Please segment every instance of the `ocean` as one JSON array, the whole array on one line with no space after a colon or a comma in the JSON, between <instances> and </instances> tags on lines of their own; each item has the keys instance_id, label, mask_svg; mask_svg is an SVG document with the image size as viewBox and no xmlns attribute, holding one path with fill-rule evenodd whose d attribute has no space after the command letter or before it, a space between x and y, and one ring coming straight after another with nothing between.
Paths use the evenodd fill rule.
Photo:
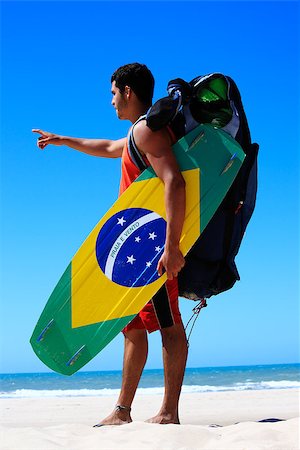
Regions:
<instances>
[{"instance_id":1,"label":"ocean","mask_svg":"<svg viewBox=\"0 0 300 450\"><path fill-rule=\"evenodd\" d=\"M121 385L122 371L96 371L94 372L79 372L70 377L64 376L54 373L32 373L0 374L0 398L26 398L72 396L102 396L117 395ZM300 364L278 364L276 365L262 365L227 367L186 368L182 393L254 390L300 388ZM145 370L139 384L138 393L143 394L156 394L161 395L163 391L163 370Z\"/></svg>"}]
</instances>

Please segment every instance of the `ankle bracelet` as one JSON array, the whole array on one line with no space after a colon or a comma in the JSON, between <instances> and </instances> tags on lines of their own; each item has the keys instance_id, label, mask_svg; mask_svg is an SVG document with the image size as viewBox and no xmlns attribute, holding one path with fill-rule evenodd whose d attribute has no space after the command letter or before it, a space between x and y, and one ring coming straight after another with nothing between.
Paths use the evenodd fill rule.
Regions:
<instances>
[{"instance_id":1,"label":"ankle bracelet","mask_svg":"<svg viewBox=\"0 0 300 450\"><path fill-rule=\"evenodd\" d=\"M131 411L131 407L122 405L116 405L116 408L115 406L116 411L123 411L121 410L129 412Z\"/></svg>"}]
</instances>

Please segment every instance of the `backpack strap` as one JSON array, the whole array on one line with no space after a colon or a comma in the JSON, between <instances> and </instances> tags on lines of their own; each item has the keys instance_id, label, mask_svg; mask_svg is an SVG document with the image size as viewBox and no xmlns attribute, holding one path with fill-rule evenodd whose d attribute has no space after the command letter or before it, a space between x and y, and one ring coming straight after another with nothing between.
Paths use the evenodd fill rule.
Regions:
<instances>
[{"instance_id":1,"label":"backpack strap","mask_svg":"<svg viewBox=\"0 0 300 450\"><path fill-rule=\"evenodd\" d=\"M146 118L146 115L142 115L133 125L129 133L128 140L128 151L132 161L135 165L141 172L145 170L148 167L141 154L141 153L136 145L134 138L133 133L134 128L137 123Z\"/></svg>"}]
</instances>

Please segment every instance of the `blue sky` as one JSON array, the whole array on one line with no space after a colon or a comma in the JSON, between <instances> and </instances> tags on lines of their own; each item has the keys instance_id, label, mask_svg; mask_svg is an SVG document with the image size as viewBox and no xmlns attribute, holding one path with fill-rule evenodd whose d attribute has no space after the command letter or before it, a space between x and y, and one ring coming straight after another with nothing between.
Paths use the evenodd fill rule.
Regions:
<instances>
[{"instance_id":1,"label":"blue sky","mask_svg":"<svg viewBox=\"0 0 300 450\"><path fill-rule=\"evenodd\" d=\"M110 74L122 64L137 61L147 64L156 78L155 99L165 95L168 80L179 76L188 80L198 75L218 71L234 77L240 89L254 140L260 144L259 167L259 189L256 209L237 259L241 280L232 290L209 300L208 307L202 311L192 335L188 367L299 362L299 259L299 199L298 170L299 156L299 36L296 28L299 23L299 4L295 2L224 1L160 2L71 2L10 2L2 2L1 153L1 355L0 372L26 372L47 370L32 352L29 341L34 326L53 288L72 257L89 232L117 197L121 162L90 157L63 147L49 147L43 152L36 147L36 139L30 130L36 127L63 134L76 136L117 138L125 136L130 123L118 121L111 106ZM123 336L119 336L84 369L91 370L121 369L122 365ZM161 368L160 333L151 334L148 368ZM194 303L181 299L181 308L184 321L189 319Z\"/></svg>"}]
</instances>

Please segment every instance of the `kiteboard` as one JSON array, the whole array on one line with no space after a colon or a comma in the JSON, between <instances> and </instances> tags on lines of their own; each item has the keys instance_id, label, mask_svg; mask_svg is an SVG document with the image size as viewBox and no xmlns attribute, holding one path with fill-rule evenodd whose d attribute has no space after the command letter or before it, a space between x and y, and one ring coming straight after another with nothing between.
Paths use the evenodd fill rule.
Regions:
<instances>
[{"instance_id":1,"label":"kiteboard","mask_svg":"<svg viewBox=\"0 0 300 450\"><path fill-rule=\"evenodd\" d=\"M158 261L163 252L166 234L166 214L164 202L164 185L150 166L130 186L119 198L94 228L77 252L55 287L35 327L30 342L35 353L50 369L65 375L71 375L80 369L105 347L136 315L166 281L166 274L159 276L156 269ZM200 125L174 144L173 150L186 183L186 215L180 242L181 252L186 255L205 228L225 196L241 166L245 155L239 144L226 133L209 125Z\"/></svg>"}]
</instances>

